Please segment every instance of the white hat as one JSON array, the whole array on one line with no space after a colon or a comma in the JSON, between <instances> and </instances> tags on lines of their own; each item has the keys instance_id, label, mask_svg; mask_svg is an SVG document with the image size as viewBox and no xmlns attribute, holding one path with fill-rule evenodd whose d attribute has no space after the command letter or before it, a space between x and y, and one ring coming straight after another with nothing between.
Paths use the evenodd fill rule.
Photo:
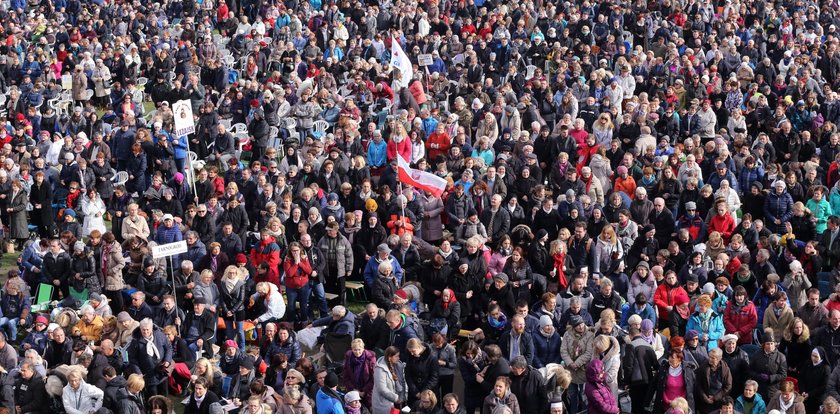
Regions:
<instances>
[{"instance_id":1,"label":"white hat","mask_svg":"<svg viewBox=\"0 0 840 414\"><path fill-rule=\"evenodd\" d=\"M165 214L162 219L162 221L171 220L173 220L174 219L172 214Z\"/></svg>"}]
</instances>

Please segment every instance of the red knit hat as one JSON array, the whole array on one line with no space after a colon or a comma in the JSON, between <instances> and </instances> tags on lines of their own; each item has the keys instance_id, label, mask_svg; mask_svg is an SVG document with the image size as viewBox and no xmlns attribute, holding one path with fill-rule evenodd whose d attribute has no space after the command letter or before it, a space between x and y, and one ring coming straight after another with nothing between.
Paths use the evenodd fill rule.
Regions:
<instances>
[{"instance_id":1,"label":"red knit hat","mask_svg":"<svg viewBox=\"0 0 840 414\"><path fill-rule=\"evenodd\" d=\"M674 297L674 306L677 306L691 302L688 295L684 290L680 290Z\"/></svg>"},{"instance_id":2,"label":"red knit hat","mask_svg":"<svg viewBox=\"0 0 840 414\"><path fill-rule=\"evenodd\" d=\"M240 253L236 255L235 260L237 264L246 264L247 262L247 258L244 254Z\"/></svg>"},{"instance_id":3,"label":"red knit hat","mask_svg":"<svg viewBox=\"0 0 840 414\"><path fill-rule=\"evenodd\" d=\"M408 300L408 296L406 291L402 289L400 289L395 292L395 296L400 298L403 300Z\"/></svg>"}]
</instances>

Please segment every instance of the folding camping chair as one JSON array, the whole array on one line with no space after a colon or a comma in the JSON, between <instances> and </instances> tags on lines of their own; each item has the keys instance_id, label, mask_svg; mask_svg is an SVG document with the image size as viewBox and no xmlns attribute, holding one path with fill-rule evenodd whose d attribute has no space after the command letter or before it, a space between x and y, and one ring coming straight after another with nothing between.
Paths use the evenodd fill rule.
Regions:
<instances>
[{"instance_id":1,"label":"folding camping chair","mask_svg":"<svg viewBox=\"0 0 840 414\"><path fill-rule=\"evenodd\" d=\"M32 302L31 309L33 313L49 311L49 306L54 290L54 286L50 284L40 283L35 296L35 300Z\"/></svg>"}]
</instances>

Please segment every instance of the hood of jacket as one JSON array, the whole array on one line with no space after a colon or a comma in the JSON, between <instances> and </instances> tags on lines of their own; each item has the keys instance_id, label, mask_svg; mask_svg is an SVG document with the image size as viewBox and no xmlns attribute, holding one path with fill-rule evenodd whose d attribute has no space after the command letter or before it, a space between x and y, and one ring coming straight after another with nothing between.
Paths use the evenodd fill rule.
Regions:
<instances>
[{"instance_id":1,"label":"hood of jacket","mask_svg":"<svg viewBox=\"0 0 840 414\"><path fill-rule=\"evenodd\" d=\"M598 359L594 359L586 366L586 378L588 383L599 383L604 381L605 374L603 367L603 362Z\"/></svg>"}]
</instances>

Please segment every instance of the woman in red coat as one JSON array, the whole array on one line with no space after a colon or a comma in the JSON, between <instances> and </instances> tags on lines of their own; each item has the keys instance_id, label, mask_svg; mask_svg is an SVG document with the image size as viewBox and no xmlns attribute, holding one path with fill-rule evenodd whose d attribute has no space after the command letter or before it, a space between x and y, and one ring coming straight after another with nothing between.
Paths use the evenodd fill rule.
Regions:
<instances>
[{"instance_id":1,"label":"woman in red coat","mask_svg":"<svg viewBox=\"0 0 840 414\"><path fill-rule=\"evenodd\" d=\"M283 265L285 277L284 282L286 290L288 309L295 309L295 302L299 300L301 315L308 315L308 306L310 293L309 280L312 273L312 268L307 256L298 242L293 242L289 245ZM297 313L292 311L290 317L292 323L297 322Z\"/></svg>"},{"instance_id":2,"label":"woman in red coat","mask_svg":"<svg viewBox=\"0 0 840 414\"><path fill-rule=\"evenodd\" d=\"M438 123L435 131L429 137L426 142L427 159L431 161L436 160L438 156L446 156L451 146L451 139L445 130L445 123Z\"/></svg>"},{"instance_id":3,"label":"woman in red coat","mask_svg":"<svg viewBox=\"0 0 840 414\"><path fill-rule=\"evenodd\" d=\"M738 344L752 344L752 332L757 325L758 318L756 308L753 302L749 300L746 289L741 285L734 287L733 300L729 301L724 312L724 320L725 332L728 334L734 334L738 336Z\"/></svg>"},{"instance_id":4,"label":"woman in red coat","mask_svg":"<svg viewBox=\"0 0 840 414\"><path fill-rule=\"evenodd\" d=\"M398 153L404 160L409 161L411 158L412 149L410 140L408 139L408 135L403 125L398 123L396 130L392 135L386 147L386 155L389 161L395 159Z\"/></svg>"},{"instance_id":5,"label":"woman in red coat","mask_svg":"<svg viewBox=\"0 0 840 414\"><path fill-rule=\"evenodd\" d=\"M674 299L679 294L687 295L686 291L680 286L675 272L669 271L666 275L663 283L658 286L654 294L654 302L658 311L657 319L659 322L659 330L669 327L668 322L670 319L670 314L674 307Z\"/></svg>"},{"instance_id":6,"label":"woman in red coat","mask_svg":"<svg viewBox=\"0 0 840 414\"><path fill-rule=\"evenodd\" d=\"M725 244L728 244L731 237L736 228L736 224L734 219L731 215L725 200L719 199L715 203L716 214L711 219L708 226L708 231L710 234L715 231L719 232L723 238Z\"/></svg>"}]
</instances>

